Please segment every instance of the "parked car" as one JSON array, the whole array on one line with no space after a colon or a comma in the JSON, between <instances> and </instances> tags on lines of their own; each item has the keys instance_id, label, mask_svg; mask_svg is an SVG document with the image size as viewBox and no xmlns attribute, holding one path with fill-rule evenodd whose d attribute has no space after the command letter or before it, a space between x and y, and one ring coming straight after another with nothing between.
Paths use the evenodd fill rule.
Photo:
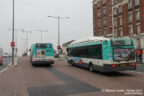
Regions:
<instances>
[{"instance_id":1,"label":"parked car","mask_svg":"<svg viewBox=\"0 0 144 96\"><path fill-rule=\"evenodd\" d=\"M0 56L0 65L2 65L2 56Z\"/></svg>"},{"instance_id":2,"label":"parked car","mask_svg":"<svg viewBox=\"0 0 144 96\"><path fill-rule=\"evenodd\" d=\"M55 54L54 56L55 58L59 58L59 54Z\"/></svg>"}]
</instances>

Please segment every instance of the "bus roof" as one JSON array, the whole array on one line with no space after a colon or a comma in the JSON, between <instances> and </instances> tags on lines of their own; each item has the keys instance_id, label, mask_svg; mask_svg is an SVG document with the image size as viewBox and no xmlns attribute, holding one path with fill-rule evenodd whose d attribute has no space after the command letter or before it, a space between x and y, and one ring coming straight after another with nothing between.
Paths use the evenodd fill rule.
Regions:
<instances>
[{"instance_id":1,"label":"bus roof","mask_svg":"<svg viewBox=\"0 0 144 96\"><path fill-rule=\"evenodd\" d=\"M84 44L85 43L96 42L101 41L110 40L110 38L100 37L87 37L89 38L80 39L82 40L77 40L71 43L71 45Z\"/></svg>"}]
</instances>

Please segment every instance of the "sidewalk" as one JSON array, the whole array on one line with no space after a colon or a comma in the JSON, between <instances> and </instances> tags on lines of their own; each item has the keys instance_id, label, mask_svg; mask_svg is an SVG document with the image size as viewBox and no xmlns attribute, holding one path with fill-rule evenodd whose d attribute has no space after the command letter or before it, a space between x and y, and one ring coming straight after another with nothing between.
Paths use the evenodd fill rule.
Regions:
<instances>
[{"instance_id":1,"label":"sidewalk","mask_svg":"<svg viewBox=\"0 0 144 96\"><path fill-rule=\"evenodd\" d=\"M134 71L140 72L144 72L144 64L137 64L137 69Z\"/></svg>"}]
</instances>

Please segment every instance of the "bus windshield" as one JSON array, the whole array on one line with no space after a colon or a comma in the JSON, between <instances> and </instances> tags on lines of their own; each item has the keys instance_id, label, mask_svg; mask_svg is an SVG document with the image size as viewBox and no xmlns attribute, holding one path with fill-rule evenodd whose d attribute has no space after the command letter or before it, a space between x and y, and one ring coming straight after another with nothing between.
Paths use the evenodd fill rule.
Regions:
<instances>
[{"instance_id":1,"label":"bus windshield","mask_svg":"<svg viewBox=\"0 0 144 96\"><path fill-rule=\"evenodd\" d=\"M113 38L115 39L111 39L111 45L114 46L132 46L132 39L128 38Z\"/></svg>"}]
</instances>

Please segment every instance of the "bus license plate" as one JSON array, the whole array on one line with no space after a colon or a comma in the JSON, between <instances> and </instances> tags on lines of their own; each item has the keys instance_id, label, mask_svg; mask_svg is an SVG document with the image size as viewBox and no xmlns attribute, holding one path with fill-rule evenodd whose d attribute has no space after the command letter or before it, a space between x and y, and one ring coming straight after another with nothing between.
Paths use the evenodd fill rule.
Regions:
<instances>
[{"instance_id":1,"label":"bus license plate","mask_svg":"<svg viewBox=\"0 0 144 96\"><path fill-rule=\"evenodd\" d=\"M126 64L120 64L121 67L126 66Z\"/></svg>"}]
</instances>

